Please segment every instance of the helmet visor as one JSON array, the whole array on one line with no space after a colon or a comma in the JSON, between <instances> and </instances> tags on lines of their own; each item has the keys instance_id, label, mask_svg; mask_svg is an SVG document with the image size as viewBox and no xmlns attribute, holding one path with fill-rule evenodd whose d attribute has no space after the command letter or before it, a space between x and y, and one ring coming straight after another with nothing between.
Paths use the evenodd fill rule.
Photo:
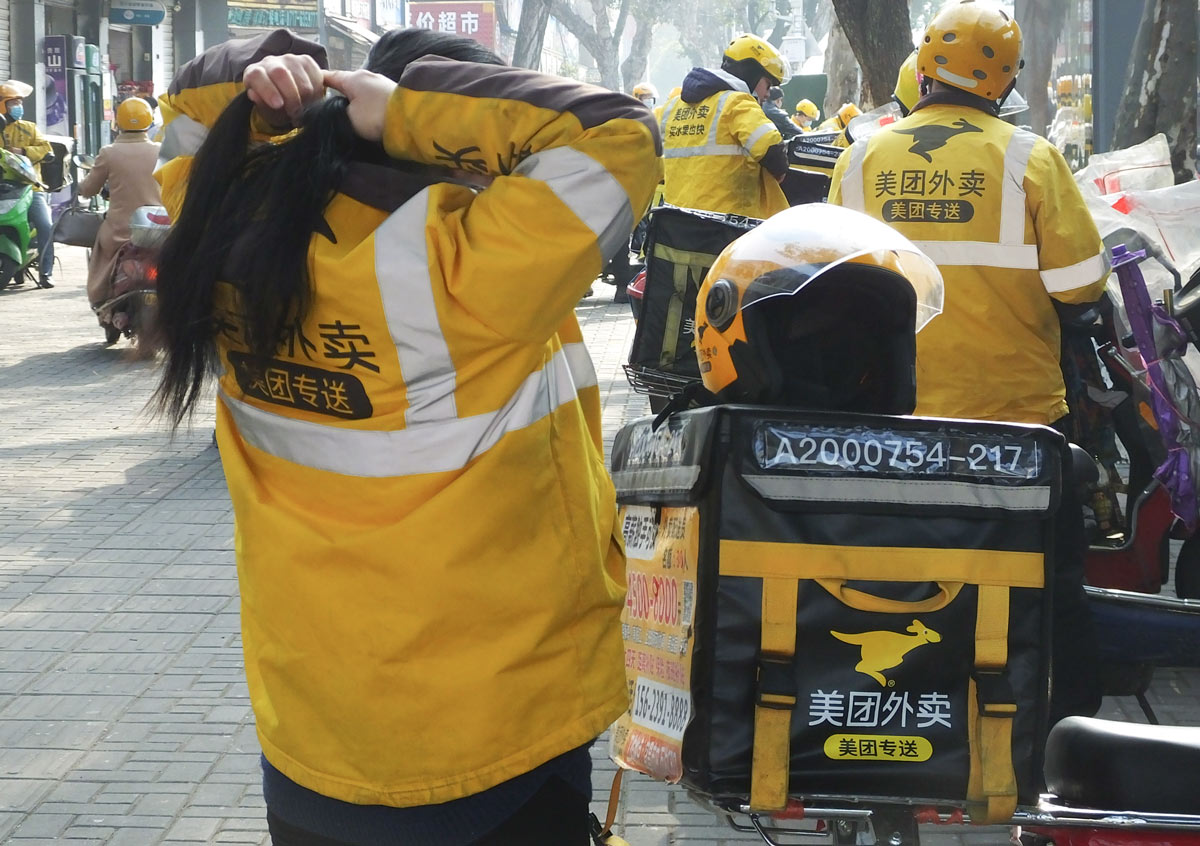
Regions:
<instances>
[{"instance_id":1,"label":"helmet visor","mask_svg":"<svg viewBox=\"0 0 1200 846\"><path fill-rule=\"evenodd\" d=\"M834 268L849 263L890 270L905 278L912 287L916 297L916 330L920 330L942 310L944 292L942 277L935 263L900 233L866 215L838 206L811 204L791 208L774 216L727 247L710 270L709 279L728 278L742 289L740 308L745 309L756 302L774 297L793 295Z\"/></svg>"}]
</instances>

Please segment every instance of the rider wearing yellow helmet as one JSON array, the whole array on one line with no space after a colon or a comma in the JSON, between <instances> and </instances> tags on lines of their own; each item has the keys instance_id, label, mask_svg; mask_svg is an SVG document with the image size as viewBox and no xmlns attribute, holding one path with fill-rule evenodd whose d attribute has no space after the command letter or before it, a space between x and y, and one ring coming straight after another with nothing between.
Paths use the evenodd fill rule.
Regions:
<instances>
[{"instance_id":1,"label":"rider wearing yellow helmet","mask_svg":"<svg viewBox=\"0 0 1200 846\"><path fill-rule=\"evenodd\" d=\"M139 97L130 97L119 104L116 113L116 122L119 130L123 132L144 132L148 130L153 122L153 113L149 105Z\"/></svg>"},{"instance_id":2,"label":"rider wearing yellow helmet","mask_svg":"<svg viewBox=\"0 0 1200 846\"><path fill-rule=\"evenodd\" d=\"M820 114L819 108L810 99L803 99L796 105L792 120L802 130L806 132L812 131L814 122L816 121Z\"/></svg>"},{"instance_id":3,"label":"rider wearing yellow helmet","mask_svg":"<svg viewBox=\"0 0 1200 846\"><path fill-rule=\"evenodd\" d=\"M34 122L24 119L24 108L23 101L33 90L32 86L15 79L0 83L0 140L6 150L28 158L40 180L41 174L41 162L52 153L51 145L41 134ZM29 225L36 229L38 245L39 287L53 288L52 275L54 253L50 209L45 195L40 186L35 185L32 201L28 213Z\"/></svg>"},{"instance_id":4,"label":"rider wearing yellow helmet","mask_svg":"<svg viewBox=\"0 0 1200 846\"><path fill-rule=\"evenodd\" d=\"M107 186L109 193L108 213L98 233L89 261L87 291L90 303L97 307L112 296L113 271L119 249L131 238L130 221L136 210L143 206L157 206L162 202L158 183L153 176L161 145L149 140L148 131L153 123L153 111L144 99L133 95L118 105L115 118L120 133L113 143L101 149L89 174L79 187L79 195L86 198L98 194Z\"/></svg>"},{"instance_id":5,"label":"rider wearing yellow helmet","mask_svg":"<svg viewBox=\"0 0 1200 846\"><path fill-rule=\"evenodd\" d=\"M899 69L892 99L900 108L903 116L907 116L915 106L920 96L917 68L917 59L918 51L914 49L905 60Z\"/></svg>"},{"instance_id":6,"label":"rider wearing yellow helmet","mask_svg":"<svg viewBox=\"0 0 1200 846\"><path fill-rule=\"evenodd\" d=\"M632 96L640 100L649 108L653 109L657 102L658 98L658 92L654 85L648 82L643 82L634 86L632 92Z\"/></svg>"},{"instance_id":7,"label":"rider wearing yellow helmet","mask_svg":"<svg viewBox=\"0 0 1200 846\"><path fill-rule=\"evenodd\" d=\"M924 33L915 61L922 93L910 115L853 144L836 165L828 201L865 212L892 225L938 263L945 282L945 309L917 339L917 414L1065 426L1067 406L1060 362L1061 341L1058 314L1093 302L1102 294L1109 267L1103 243L1062 154L1043 138L1000 119L999 105L1012 89L1021 66L1021 29L1009 14L988 3L955 1L937 13ZM1092 711L1099 700L1087 653L1090 622L1082 597L1082 515L1072 486L1067 486L1057 521L1061 531L1054 594L1064 602L1056 609L1054 711L1059 715Z\"/></svg>"},{"instance_id":8,"label":"rider wearing yellow helmet","mask_svg":"<svg viewBox=\"0 0 1200 846\"><path fill-rule=\"evenodd\" d=\"M665 200L674 205L763 218L788 206L778 181L787 173L787 157L781 133L759 105L772 85L779 85L790 76L787 60L767 41L747 33L733 39L725 51L720 69L694 68L684 80L680 95L667 101L660 122L664 148Z\"/></svg>"}]
</instances>

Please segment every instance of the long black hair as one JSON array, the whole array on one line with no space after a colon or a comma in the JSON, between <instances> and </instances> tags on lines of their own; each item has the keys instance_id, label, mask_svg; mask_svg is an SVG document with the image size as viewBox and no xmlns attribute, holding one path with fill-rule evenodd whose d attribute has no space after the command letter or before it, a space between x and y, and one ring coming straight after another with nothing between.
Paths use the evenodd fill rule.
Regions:
<instances>
[{"instance_id":1,"label":"long black hair","mask_svg":"<svg viewBox=\"0 0 1200 846\"><path fill-rule=\"evenodd\" d=\"M299 132L284 142L250 147L250 130L254 103L243 92L223 111L193 160L185 200L160 255L156 344L165 352L162 375L151 404L176 426L191 413L208 380L219 368L216 343L219 324L214 318L216 283L229 282L237 291L241 338L253 356L266 360L278 349L289 326L303 320L311 303L312 285L306 261L312 234L328 230L323 212L354 161L387 162L382 145L359 138L350 124L345 97L331 96L307 109L299 120ZM397 80L411 61L430 55L477 63L504 64L500 58L476 41L418 28L387 31L371 50L364 68Z\"/></svg>"}]
</instances>

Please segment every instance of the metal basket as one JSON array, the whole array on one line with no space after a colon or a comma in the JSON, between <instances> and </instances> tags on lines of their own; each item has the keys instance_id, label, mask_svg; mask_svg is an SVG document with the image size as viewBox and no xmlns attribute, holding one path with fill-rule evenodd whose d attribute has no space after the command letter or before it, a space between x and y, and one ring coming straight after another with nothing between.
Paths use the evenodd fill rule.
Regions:
<instances>
[{"instance_id":1,"label":"metal basket","mask_svg":"<svg viewBox=\"0 0 1200 846\"><path fill-rule=\"evenodd\" d=\"M640 365L630 364L624 364L623 367L628 381L636 392L665 399L669 399L682 391L690 385L701 382L700 378L674 374Z\"/></svg>"}]
</instances>

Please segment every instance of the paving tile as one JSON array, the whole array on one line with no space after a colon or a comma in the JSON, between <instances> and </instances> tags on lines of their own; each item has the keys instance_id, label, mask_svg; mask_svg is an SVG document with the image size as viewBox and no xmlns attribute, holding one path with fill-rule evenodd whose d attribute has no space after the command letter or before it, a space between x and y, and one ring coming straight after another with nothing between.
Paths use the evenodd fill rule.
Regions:
<instances>
[{"instance_id":1,"label":"paving tile","mask_svg":"<svg viewBox=\"0 0 1200 846\"><path fill-rule=\"evenodd\" d=\"M83 299L84 251L62 247L61 284L52 291L5 291L0 299L7 325L0 337L0 596L0 843L142 846L159 843L267 843L259 755L242 665L231 507L216 451L210 448L213 406L201 404L192 427L171 437L141 412L156 379L152 364L128 359L124 341L107 350ZM757 835L736 832L680 789L635 776L627 777L616 829L635 846L727 846L757 842ZM603 441L609 446L622 423L649 413L647 398L629 389L620 367L634 335L628 307L611 305L612 287L602 285L577 311L594 360L603 404ZM1200 672L1163 672L1156 679L1149 697L1165 720L1200 726ZM1006 843L1007 830L923 827L925 846L977 846ZM605 738L593 748L594 811L603 818L613 771ZM1105 716L1143 721L1135 700L1126 698L1106 701Z\"/></svg>"}]
</instances>

